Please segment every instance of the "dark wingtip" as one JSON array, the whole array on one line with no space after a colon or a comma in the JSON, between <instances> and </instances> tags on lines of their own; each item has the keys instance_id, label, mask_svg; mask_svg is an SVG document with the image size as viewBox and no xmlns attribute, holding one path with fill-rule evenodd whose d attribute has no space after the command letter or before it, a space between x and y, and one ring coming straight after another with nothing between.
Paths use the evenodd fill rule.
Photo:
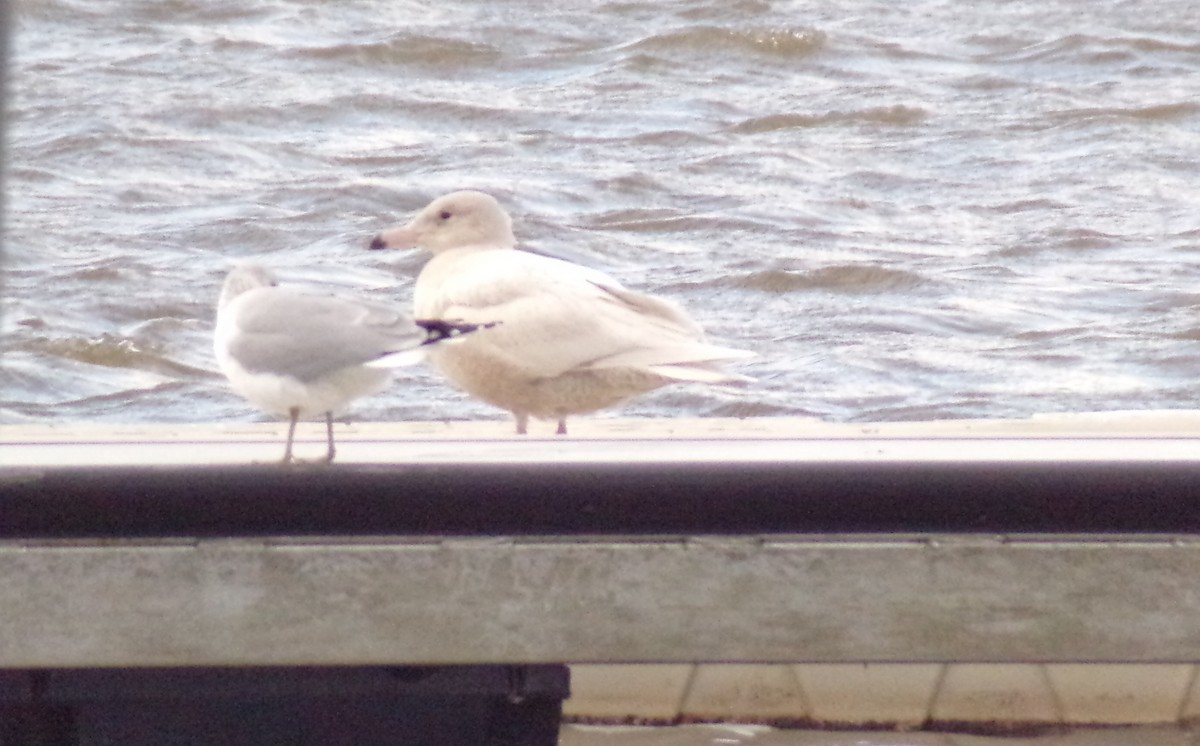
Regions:
<instances>
[{"instance_id":1,"label":"dark wingtip","mask_svg":"<svg viewBox=\"0 0 1200 746\"><path fill-rule=\"evenodd\" d=\"M369 250L381 250L387 248L387 244L380 235L376 235L371 241L369 245Z\"/></svg>"},{"instance_id":2,"label":"dark wingtip","mask_svg":"<svg viewBox=\"0 0 1200 746\"><path fill-rule=\"evenodd\" d=\"M421 344L430 344L471 333L480 329L492 328L501 322L492 322L481 324L474 324L441 320L427 320L417 319L415 324L427 331L427 339Z\"/></svg>"}]
</instances>

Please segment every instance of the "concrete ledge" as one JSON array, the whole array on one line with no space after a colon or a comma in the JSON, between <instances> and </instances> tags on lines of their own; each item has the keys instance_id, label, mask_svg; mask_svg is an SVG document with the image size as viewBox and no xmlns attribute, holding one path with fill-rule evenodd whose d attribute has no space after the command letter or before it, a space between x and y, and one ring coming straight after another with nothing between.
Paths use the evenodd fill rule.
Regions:
<instances>
[{"instance_id":1,"label":"concrete ledge","mask_svg":"<svg viewBox=\"0 0 1200 746\"><path fill-rule=\"evenodd\" d=\"M571 438L518 438L500 430L502 423L399 423L362 426L344 434L337 464L279 469L280 431L274 426L0 427L5 463L0 468L0 496L7 521L0 522L0 538L277 535L655 535L831 533L970 533L1136 532L1200 534L1200 506L1188 499L1200 474L1200 415L1188 412L1016 422L971 422L836 426L797 420L639 422L601 419Z\"/></svg>"},{"instance_id":2,"label":"concrete ledge","mask_svg":"<svg viewBox=\"0 0 1200 746\"><path fill-rule=\"evenodd\" d=\"M639 462L672 454L678 458L766 459L774 455L797 463L827 460L989 460L1086 458L1090 460L1142 458L1158 460L1197 459L1194 444L1200 437L1200 410L1049 414L1022 420L959 420L928 422L830 423L801 418L631 420L582 418L566 438L551 435L551 430L525 437L513 435L508 421L356 423L337 425L338 465L479 462L589 461L619 458ZM194 465L272 463L280 458L287 425L276 423L194 424L128 424L59 423L0 426L7 467ZM300 458L324 454L325 427L317 423L300 423L296 438ZM656 450L644 454L636 444L657 441Z\"/></svg>"}]
</instances>

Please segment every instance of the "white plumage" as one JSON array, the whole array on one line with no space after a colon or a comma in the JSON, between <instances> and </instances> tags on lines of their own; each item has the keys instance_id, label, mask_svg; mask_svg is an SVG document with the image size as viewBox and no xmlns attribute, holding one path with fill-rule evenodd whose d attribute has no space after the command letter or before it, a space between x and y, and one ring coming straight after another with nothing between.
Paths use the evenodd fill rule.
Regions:
<instances>
[{"instance_id":1,"label":"white plumage","mask_svg":"<svg viewBox=\"0 0 1200 746\"><path fill-rule=\"evenodd\" d=\"M371 249L423 247L434 254L416 279L415 312L419 317L496 321L498 325L459 344L430 352L430 362L458 386L478 398L513 413L518 433L525 433L529 416L558 421L558 433L565 434L567 416L596 411L677 380L720 384L752 379L718 369L719 363L753 356L750 352L708 344L700 327L675 302L629 290L602 272L541 255L516 250L510 218L494 198L478 191L458 191L436 199L406 225L380 233L371 243Z\"/></svg>"}]
</instances>

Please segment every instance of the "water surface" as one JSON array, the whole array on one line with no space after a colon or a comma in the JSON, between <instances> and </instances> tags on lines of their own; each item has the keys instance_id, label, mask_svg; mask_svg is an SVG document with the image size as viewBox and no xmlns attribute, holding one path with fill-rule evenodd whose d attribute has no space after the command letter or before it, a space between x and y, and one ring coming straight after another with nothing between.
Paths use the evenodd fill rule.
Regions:
<instances>
[{"instance_id":1,"label":"water surface","mask_svg":"<svg viewBox=\"0 0 1200 746\"><path fill-rule=\"evenodd\" d=\"M5 422L255 420L263 417L230 392L215 370L209 337L222 274L238 259L260 259L296 281L334 285L407 306L422 254L366 252L369 237L447 191L467 187L491 191L509 208L527 245L605 268L630 286L679 299L719 341L761 354L739 369L759 382L743 389L673 386L614 411L622 416L812 416L832 421L1025 416L1036 412L1197 407L1200 389L1200 16L1184 0L967 4L938 1L814 3L740 0L478 3L374 0L237 2L22 0L13 7L0 415ZM384 395L359 402L350 414L369 420L506 418L417 368Z\"/></svg>"}]
</instances>

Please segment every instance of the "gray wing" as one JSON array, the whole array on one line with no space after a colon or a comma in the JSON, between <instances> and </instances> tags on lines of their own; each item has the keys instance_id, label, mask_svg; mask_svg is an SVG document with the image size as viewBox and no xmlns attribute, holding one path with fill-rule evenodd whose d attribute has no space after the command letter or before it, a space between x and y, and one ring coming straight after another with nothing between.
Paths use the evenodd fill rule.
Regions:
<instances>
[{"instance_id":1,"label":"gray wing","mask_svg":"<svg viewBox=\"0 0 1200 746\"><path fill-rule=\"evenodd\" d=\"M294 377L302 381L310 381L339 369L366 363L388 354L413 348L425 341L427 333L415 325L408 315L382 306L336 296L311 295L280 287L258 288L246 294L236 318L238 332L229 343L230 354L250 372L267 372Z\"/></svg>"}]
</instances>

